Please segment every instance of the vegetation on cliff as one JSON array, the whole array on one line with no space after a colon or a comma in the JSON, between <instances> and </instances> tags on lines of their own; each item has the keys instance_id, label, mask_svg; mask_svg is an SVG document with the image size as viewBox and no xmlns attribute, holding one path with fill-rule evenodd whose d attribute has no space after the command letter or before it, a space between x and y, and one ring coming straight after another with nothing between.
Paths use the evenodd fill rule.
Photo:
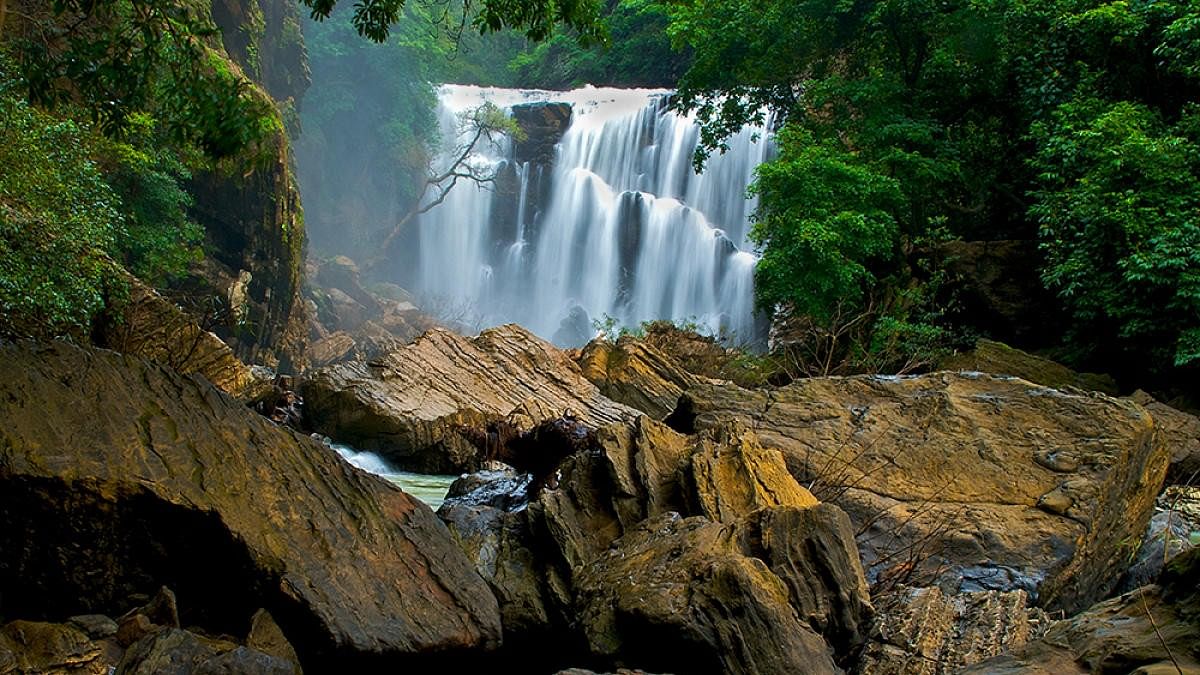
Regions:
<instances>
[{"instance_id":1,"label":"vegetation on cliff","mask_svg":"<svg viewBox=\"0 0 1200 675\"><path fill-rule=\"evenodd\" d=\"M1200 359L1200 290L1196 283L1200 229L1200 126L1196 101L1200 92L1196 3L1059 1L1046 3L893 1L879 2L689 0L670 4L670 33L677 43L692 48L695 61L680 81L676 107L697 112L709 151L735 130L772 108L782 124L780 158L760 170L755 190L762 200L755 234L765 251L759 274L759 299L765 310L790 312L826 325L848 305L878 325L883 317L921 320L920 302L911 301L913 279L938 278L919 270L920 255L941 239L1038 239L1043 256L1039 272L1068 318L1065 344L1075 361L1133 374L1180 377Z\"/></svg>"}]
</instances>

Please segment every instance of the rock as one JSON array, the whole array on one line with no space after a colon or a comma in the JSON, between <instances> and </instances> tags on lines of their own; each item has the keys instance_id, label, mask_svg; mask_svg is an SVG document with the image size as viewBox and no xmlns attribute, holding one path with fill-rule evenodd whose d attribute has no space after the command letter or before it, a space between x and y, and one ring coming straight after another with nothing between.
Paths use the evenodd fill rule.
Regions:
<instances>
[{"instance_id":1,"label":"rock","mask_svg":"<svg viewBox=\"0 0 1200 675\"><path fill-rule=\"evenodd\" d=\"M314 431L330 436L334 441L379 453L398 468L429 473L456 473L480 467L481 455L468 430L484 430L489 423L507 419L516 431L530 431L541 422L573 412L582 423L593 428L622 419L631 419L637 412L604 398L565 354L518 326L512 325L486 330L475 338L466 338L442 329L431 330L415 342L368 363L345 363L310 372L302 384L306 421Z\"/></svg>"},{"instance_id":2,"label":"rock","mask_svg":"<svg viewBox=\"0 0 1200 675\"><path fill-rule=\"evenodd\" d=\"M1052 360L1030 354L996 341L979 339L972 350L945 357L936 366L942 370L956 370L1013 376L1035 383L1055 388L1070 387L1099 391L1112 395L1117 394L1117 385L1111 376L1091 373L1078 373Z\"/></svg>"},{"instance_id":3,"label":"rock","mask_svg":"<svg viewBox=\"0 0 1200 675\"><path fill-rule=\"evenodd\" d=\"M869 579L875 584L940 585L951 591L1024 589L1044 607L1074 612L1111 592L1129 555L1127 542L1139 539L1151 513L1169 459L1150 416L1138 405L1097 394L1050 389L1012 378L946 373L914 377L812 378L773 390L752 391L728 385L702 384L689 389L672 420L677 426L705 429L737 418L756 430L764 446L783 451L790 473L812 488L816 498L841 505L853 520Z\"/></svg>"},{"instance_id":4,"label":"rock","mask_svg":"<svg viewBox=\"0 0 1200 675\"><path fill-rule=\"evenodd\" d=\"M291 664L296 675L301 675L302 671L299 658L295 650L267 610L259 609L252 617L250 630L245 642L246 646L252 649Z\"/></svg>"},{"instance_id":5,"label":"rock","mask_svg":"<svg viewBox=\"0 0 1200 675\"><path fill-rule=\"evenodd\" d=\"M308 354L312 367L317 368L352 359L356 350L356 341L348 332L338 331L329 334L311 343L308 349Z\"/></svg>"},{"instance_id":6,"label":"rock","mask_svg":"<svg viewBox=\"0 0 1200 675\"><path fill-rule=\"evenodd\" d=\"M691 456L691 474L699 513L716 522L730 522L757 509L785 505L807 507L818 505L818 501L789 474L780 451L763 449L755 436L736 426L731 429L721 429L718 436L712 439L704 438L698 444L698 448Z\"/></svg>"},{"instance_id":7,"label":"rock","mask_svg":"<svg viewBox=\"0 0 1200 675\"><path fill-rule=\"evenodd\" d=\"M1065 675L1094 673L1185 674L1200 673L1200 593L1195 582L1200 576L1200 549L1195 549L1176 559L1164 576L1162 586L1145 586L1123 595L1100 603L1080 614L1053 624L1041 639L962 671L975 675Z\"/></svg>"},{"instance_id":8,"label":"rock","mask_svg":"<svg viewBox=\"0 0 1200 675\"><path fill-rule=\"evenodd\" d=\"M947 595L935 587L927 588L900 588L875 602L877 612L870 631L871 638L856 667L857 672L875 675L948 675L1039 638L1052 621L1041 609L1027 607L1028 595L1023 591L983 591Z\"/></svg>"},{"instance_id":9,"label":"rock","mask_svg":"<svg viewBox=\"0 0 1200 675\"><path fill-rule=\"evenodd\" d=\"M1145 408L1155 420L1156 425L1164 436L1172 457L1166 481L1173 484L1192 485L1200 484L1200 418L1158 401L1144 391L1138 390L1130 398Z\"/></svg>"},{"instance_id":10,"label":"rock","mask_svg":"<svg viewBox=\"0 0 1200 675\"><path fill-rule=\"evenodd\" d=\"M615 344L605 339L594 340L584 347L577 360L585 377L599 387L601 393L611 399L636 409L657 420L663 420L674 411L683 392L691 386L700 382L702 378L685 370L672 359L647 342L623 335Z\"/></svg>"},{"instance_id":11,"label":"rock","mask_svg":"<svg viewBox=\"0 0 1200 675\"><path fill-rule=\"evenodd\" d=\"M78 629L71 625L18 620L11 622L0 628L0 672L31 673L58 675L107 675L109 664L105 661L103 648ZM6 659L12 667L11 671L4 670Z\"/></svg>"},{"instance_id":12,"label":"rock","mask_svg":"<svg viewBox=\"0 0 1200 675\"><path fill-rule=\"evenodd\" d=\"M145 636L127 650L116 669L117 675L231 675L243 673L253 673L257 675L293 675L297 672L292 664L276 657L226 641L199 636L191 632L168 627Z\"/></svg>"},{"instance_id":13,"label":"rock","mask_svg":"<svg viewBox=\"0 0 1200 675\"><path fill-rule=\"evenodd\" d=\"M129 286L129 298L120 307L120 316L106 316L100 321L95 337L97 345L145 358L165 365L183 374L198 373L222 390L243 400L250 400L261 392L263 384L219 337L197 324L193 318L153 289L130 275L125 278Z\"/></svg>"},{"instance_id":14,"label":"rock","mask_svg":"<svg viewBox=\"0 0 1200 675\"><path fill-rule=\"evenodd\" d=\"M787 650L827 638L839 653L850 654L862 641L872 611L848 516L832 505L820 504L788 474L780 452L763 449L750 431L733 423L689 438L643 416L630 423L615 423L597 430L595 447L568 456L558 468L558 484L542 491L531 501L496 496L522 489L503 473L487 481L473 479L473 490L447 500L440 512L500 599L507 645L510 638L532 642L542 635L575 625L585 604L596 617L596 626L585 626L586 647L596 657L645 668L701 672L719 667L713 649L719 649L725 627L702 627L720 611L704 604L708 619L686 614L667 620L655 630L705 634L698 661L667 665L643 654L649 647L609 625L626 625L605 607L615 588L610 586L628 570L620 561L627 559L630 533L644 529L648 520L689 514L697 523L720 524L724 549L691 551L689 547L707 545L709 538L686 536L669 550L685 557L654 574L677 575L681 587L714 564L723 571L719 578L751 594L751 612L760 619L783 622L754 628L766 636L803 626L805 637L788 637ZM740 652L726 665L734 669L752 667L753 659ZM640 577L621 589L649 588ZM555 639L555 645L571 645L570 635ZM696 595L711 592L700 588L705 582L696 581ZM469 482L451 490L465 493ZM644 552L647 559L667 551Z\"/></svg>"},{"instance_id":15,"label":"rock","mask_svg":"<svg viewBox=\"0 0 1200 675\"><path fill-rule=\"evenodd\" d=\"M664 514L648 520L615 542L612 550L589 564L580 575L580 620L592 651L599 656L619 657L622 662L647 669L695 673L839 673L826 644L813 629L799 620L789 603L787 587L758 560L741 555L732 528L700 517L682 518L673 514Z\"/></svg>"},{"instance_id":16,"label":"rock","mask_svg":"<svg viewBox=\"0 0 1200 675\"><path fill-rule=\"evenodd\" d=\"M764 385L774 367L762 359L749 358L745 351L728 348L717 339L666 321L656 321L645 325L645 335L642 341L666 355L686 371L702 378L733 381L740 386L751 388ZM748 339L752 336L741 336Z\"/></svg>"},{"instance_id":17,"label":"rock","mask_svg":"<svg viewBox=\"0 0 1200 675\"><path fill-rule=\"evenodd\" d=\"M94 640L116 636L118 625L114 620L106 616L97 614L71 616L67 622L85 633Z\"/></svg>"},{"instance_id":18,"label":"rock","mask_svg":"<svg viewBox=\"0 0 1200 675\"><path fill-rule=\"evenodd\" d=\"M215 633L242 634L258 607L268 608L308 664L494 647L500 631L496 601L430 509L385 481L351 467L324 445L275 425L196 377L185 377L140 359L58 343L43 345L0 345L0 550L23 552L0 560L0 590L7 614L22 616L64 615L119 607L127 597L169 584L187 611L184 621Z\"/></svg>"},{"instance_id":19,"label":"rock","mask_svg":"<svg viewBox=\"0 0 1200 675\"><path fill-rule=\"evenodd\" d=\"M513 158L519 164L528 162L549 167L555 159L556 146L571 123L572 111L570 104L559 102L535 102L515 105L512 109L513 117L525 135L524 139L516 140L513 145Z\"/></svg>"},{"instance_id":20,"label":"rock","mask_svg":"<svg viewBox=\"0 0 1200 675\"><path fill-rule=\"evenodd\" d=\"M1166 564L1185 551L1200 546L1200 487L1168 486L1157 500L1155 511L1143 537L1134 562L1122 579L1121 590L1126 592L1157 581Z\"/></svg>"}]
</instances>

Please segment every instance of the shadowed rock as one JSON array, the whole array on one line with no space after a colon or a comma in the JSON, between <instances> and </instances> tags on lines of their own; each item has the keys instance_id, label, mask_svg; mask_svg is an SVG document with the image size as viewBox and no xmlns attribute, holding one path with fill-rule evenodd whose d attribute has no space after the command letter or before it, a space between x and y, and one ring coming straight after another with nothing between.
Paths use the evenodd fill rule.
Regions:
<instances>
[{"instance_id":1,"label":"shadowed rock","mask_svg":"<svg viewBox=\"0 0 1200 675\"><path fill-rule=\"evenodd\" d=\"M496 645L500 622L494 598L429 508L385 481L353 468L320 443L278 427L196 377L185 377L137 358L61 344L44 345L0 345L0 550L8 552L0 562L0 591L8 616L67 616L86 612L121 613L128 597L168 585L178 594L183 623L226 634L245 635L255 609L267 607L308 664L358 658L405 657Z\"/></svg>"}]
</instances>

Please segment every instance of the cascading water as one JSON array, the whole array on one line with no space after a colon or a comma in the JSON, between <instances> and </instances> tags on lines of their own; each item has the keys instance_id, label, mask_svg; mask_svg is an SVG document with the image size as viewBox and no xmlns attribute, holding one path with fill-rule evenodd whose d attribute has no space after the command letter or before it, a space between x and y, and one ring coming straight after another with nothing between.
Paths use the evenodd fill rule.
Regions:
<instances>
[{"instance_id":1,"label":"cascading water","mask_svg":"<svg viewBox=\"0 0 1200 675\"><path fill-rule=\"evenodd\" d=\"M629 327L653 319L692 321L714 333L722 332L744 342L757 340L759 324L753 309L753 271L756 260L747 241L749 216L756 204L744 195L755 168L773 151L763 128L746 128L728 141L729 151L710 158L703 173L695 174L691 161L699 139L695 121L665 109L668 91L587 88L568 92L526 91L447 85L439 89L443 138L462 140L458 116L488 101L503 108L535 102L563 102L571 105L570 123L557 146L552 164L515 163L510 141L478 146L469 161L484 171L507 177L508 190L485 190L464 181L451 191L444 203L423 215L418 223L419 261L405 280L431 311L479 327L514 321L564 346L579 345L594 333L592 322L608 316Z\"/></svg>"}]
</instances>

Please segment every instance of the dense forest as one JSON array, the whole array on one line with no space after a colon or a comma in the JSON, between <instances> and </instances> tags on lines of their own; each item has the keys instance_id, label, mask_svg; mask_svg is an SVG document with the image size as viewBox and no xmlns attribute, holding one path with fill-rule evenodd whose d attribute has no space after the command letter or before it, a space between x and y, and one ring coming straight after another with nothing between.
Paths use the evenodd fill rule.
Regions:
<instances>
[{"instance_id":1,"label":"dense forest","mask_svg":"<svg viewBox=\"0 0 1200 675\"><path fill-rule=\"evenodd\" d=\"M1128 384L1170 389L1190 381L1200 357L1199 148L1200 9L1190 2L792 2L611 0L604 4L497 3L458 12L414 2L311 3L289 30L302 33L316 86L303 99L265 97L247 83L245 69L214 55L220 32L206 13L126 1L10 6L0 70L4 111L4 331L9 334L82 334L114 290L107 267L118 264L157 286L171 285L202 257L203 237L186 187L193 176L271 160L270 137L285 131L295 137L301 164L318 167L302 189L317 251L361 255L379 242L379 231L328 232L322 222L392 223L411 206L439 136L433 82L463 82L515 86L566 87L587 83L674 88L673 108L695 115L704 128L698 167L736 130L773 112L778 158L761 167L749 191L760 199L753 235L762 256L757 272L758 305L784 327L797 354L820 354L826 370L898 369L994 333L1081 367L1114 373ZM1028 298L1046 320L1035 333L1007 328L961 303L948 241L1030 241L1028 272L1047 293ZM331 147L354 149L352 167L325 160ZM389 199L358 200L347 197L365 186Z\"/></svg>"}]
</instances>

